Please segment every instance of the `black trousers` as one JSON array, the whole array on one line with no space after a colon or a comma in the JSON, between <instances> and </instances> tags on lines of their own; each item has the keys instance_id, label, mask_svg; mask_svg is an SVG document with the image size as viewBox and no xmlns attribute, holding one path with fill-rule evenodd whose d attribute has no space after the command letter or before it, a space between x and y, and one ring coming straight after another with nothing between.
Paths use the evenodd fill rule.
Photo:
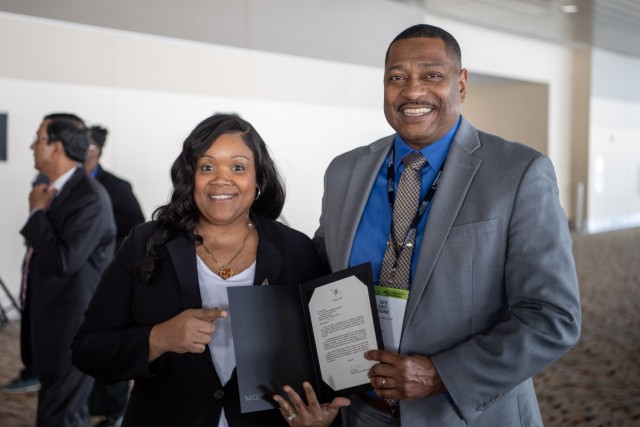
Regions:
<instances>
[{"instance_id":1,"label":"black trousers","mask_svg":"<svg viewBox=\"0 0 640 427\"><path fill-rule=\"evenodd\" d=\"M32 366L39 378L41 386L38 396L36 427L89 427L90 423L88 401L94 382L93 378L84 374L71 364L71 352L72 328L64 327L60 328L60 334L57 339L59 345L50 352L46 344L39 343L44 347L39 350L36 344L33 319L36 314L30 304L32 287L28 287L25 303L25 309L22 326L28 326L24 332L28 335L21 335L21 350L23 359L28 365ZM77 320L78 315L71 315L66 321L80 324Z\"/></svg>"},{"instance_id":2,"label":"black trousers","mask_svg":"<svg viewBox=\"0 0 640 427\"><path fill-rule=\"evenodd\" d=\"M41 388L38 396L37 415L36 427L86 427L90 425L88 405L87 401L95 379L84 374L69 363L63 372L57 372L53 375L40 375Z\"/></svg>"},{"instance_id":3,"label":"black trousers","mask_svg":"<svg viewBox=\"0 0 640 427\"><path fill-rule=\"evenodd\" d=\"M30 299L27 294L24 303L24 307L21 308L20 329L20 352L21 360L24 366L24 369L20 375L23 379L38 378L33 368L32 347L31 339L30 310Z\"/></svg>"},{"instance_id":4,"label":"black trousers","mask_svg":"<svg viewBox=\"0 0 640 427\"><path fill-rule=\"evenodd\" d=\"M108 416L117 418L123 415L127 405L129 390L129 382L125 381L107 385L96 381L94 384L89 400L89 410L91 415L96 416Z\"/></svg>"}]
</instances>

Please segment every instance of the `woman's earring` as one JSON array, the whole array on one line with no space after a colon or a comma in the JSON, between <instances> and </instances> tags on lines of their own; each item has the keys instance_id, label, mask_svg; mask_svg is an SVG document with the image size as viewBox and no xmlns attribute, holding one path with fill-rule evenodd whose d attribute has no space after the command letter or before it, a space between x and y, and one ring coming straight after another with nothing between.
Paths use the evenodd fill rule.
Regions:
<instances>
[{"instance_id":1,"label":"woman's earring","mask_svg":"<svg viewBox=\"0 0 640 427\"><path fill-rule=\"evenodd\" d=\"M256 194L254 201L258 199L260 196L261 192L260 187L256 186L257 191Z\"/></svg>"}]
</instances>

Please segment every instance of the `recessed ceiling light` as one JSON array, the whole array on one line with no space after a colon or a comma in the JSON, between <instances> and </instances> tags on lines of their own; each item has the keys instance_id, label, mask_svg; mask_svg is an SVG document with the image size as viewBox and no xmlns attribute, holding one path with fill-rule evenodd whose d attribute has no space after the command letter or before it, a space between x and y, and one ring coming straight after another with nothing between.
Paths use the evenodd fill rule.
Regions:
<instances>
[{"instance_id":1,"label":"recessed ceiling light","mask_svg":"<svg viewBox=\"0 0 640 427\"><path fill-rule=\"evenodd\" d=\"M561 6L561 9L564 13L569 14L575 13L578 12L578 8L577 5L568 4L570 5L565 5Z\"/></svg>"}]
</instances>

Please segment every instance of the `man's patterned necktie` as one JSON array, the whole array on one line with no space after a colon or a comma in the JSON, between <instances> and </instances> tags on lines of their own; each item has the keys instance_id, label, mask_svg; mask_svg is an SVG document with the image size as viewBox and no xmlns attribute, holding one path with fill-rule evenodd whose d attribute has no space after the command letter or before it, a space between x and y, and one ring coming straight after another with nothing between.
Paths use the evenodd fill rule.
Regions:
<instances>
[{"instance_id":1,"label":"man's patterned necktie","mask_svg":"<svg viewBox=\"0 0 640 427\"><path fill-rule=\"evenodd\" d=\"M387 242L387 246L382 265L380 280L380 286L408 289L410 279L411 263L415 240L415 232L404 248L402 245L417 211L420 200L421 172L426 162L426 158L419 152L411 152L402 159L405 168L400 178L396 198L394 203L391 233Z\"/></svg>"}]
</instances>

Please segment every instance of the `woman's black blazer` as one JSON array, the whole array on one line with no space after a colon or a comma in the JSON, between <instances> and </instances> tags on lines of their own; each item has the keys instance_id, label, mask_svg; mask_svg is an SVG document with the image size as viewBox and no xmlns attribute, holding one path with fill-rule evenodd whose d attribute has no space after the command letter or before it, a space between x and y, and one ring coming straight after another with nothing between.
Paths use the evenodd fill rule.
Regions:
<instances>
[{"instance_id":1,"label":"woman's black blazer","mask_svg":"<svg viewBox=\"0 0 640 427\"><path fill-rule=\"evenodd\" d=\"M202 354L190 353L182 354L168 353L148 364L149 338L151 328L187 309L203 307L199 290L195 249L191 241L184 235L175 237L162 246L158 254L160 262L149 283L141 283L135 280L134 262L145 255L147 241L155 229L155 222L151 221L134 228L105 272L86 312L84 320L73 342L73 363L84 372L103 382L115 382L134 378L134 384L122 426L217 426L223 408L231 427L269 426L288 425L278 410L241 414L236 372L224 387L215 371L208 346ZM259 234L255 280L254 285L296 285L317 277L324 273L312 242L307 236L278 222L252 214L252 219Z\"/></svg>"}]
</instances>

